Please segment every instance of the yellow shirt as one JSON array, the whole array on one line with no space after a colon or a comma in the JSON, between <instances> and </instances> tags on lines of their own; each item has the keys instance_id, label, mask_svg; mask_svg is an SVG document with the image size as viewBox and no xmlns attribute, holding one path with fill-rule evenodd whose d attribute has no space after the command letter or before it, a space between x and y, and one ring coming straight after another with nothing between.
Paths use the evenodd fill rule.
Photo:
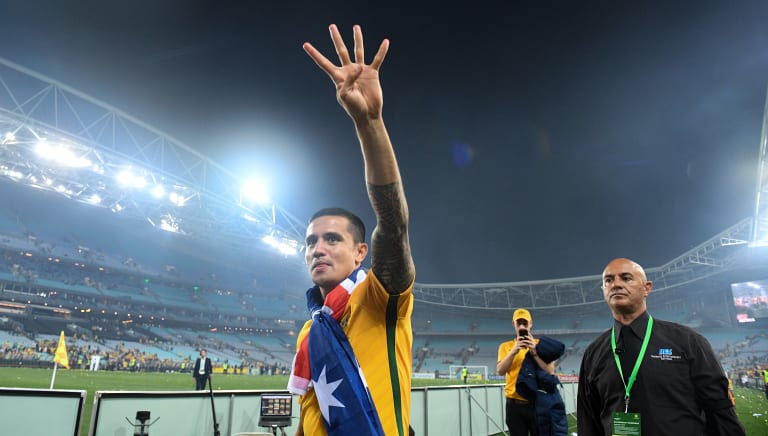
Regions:
<instances>
[{"instance_id":1,"label":"yellow shirt","mask_svg":"<svg viewBox=\"0 0 768 436\"><path fill-rule=\"evenodd\" d=\"M523 348L515 355L511 364L505 375L505 394L506 398L511 398L519 400L528 400L517 393L516 388L517 379L524 359L529 350ZM503 343L499 346L497 362L501 362L505 358L515 345L516 340L512 340ZM537 344L539 339L534 339Z\"/></svg>"},{"instance_id":2,"label":"yellow shirt","mask_svg":"<svg viewBox=\"0 0 768 436\"><path fill-rule=\"evenodd\" d=\"M411 316L413 308L412 283L401 294L389 295L373 272L369 271L365 279L353 292L340 323L347 336L367 382L384 431L386 435L407 435L409 425L412 357L412 341ZM309 436L326 436L326 432L314 390L310 390L299 398L304 435ZM311 321L307 321L297 337L297 349L308 332Z\"/></svg>"}]
</instances>

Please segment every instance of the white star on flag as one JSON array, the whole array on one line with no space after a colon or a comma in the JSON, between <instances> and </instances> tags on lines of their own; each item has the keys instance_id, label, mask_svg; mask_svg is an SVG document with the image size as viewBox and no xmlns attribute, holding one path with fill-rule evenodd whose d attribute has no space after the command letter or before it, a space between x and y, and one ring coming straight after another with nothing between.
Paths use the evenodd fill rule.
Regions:
<instances>
[{"instance_id":1,"label":"white star on flag","mask_svg":"<svg viewBox=\"0 0 768 436\"><path fill-rule=\"evenodd\" d=\"M320 409L322 415L327 422L330 422L329 415L329 409L331 406L344 408L345 405L332 395L340 383L344 380L340 379L330 383L327 383L326 378L326 368L324 365L318 380L313 382Z\"/></svg>"}]
</instances>

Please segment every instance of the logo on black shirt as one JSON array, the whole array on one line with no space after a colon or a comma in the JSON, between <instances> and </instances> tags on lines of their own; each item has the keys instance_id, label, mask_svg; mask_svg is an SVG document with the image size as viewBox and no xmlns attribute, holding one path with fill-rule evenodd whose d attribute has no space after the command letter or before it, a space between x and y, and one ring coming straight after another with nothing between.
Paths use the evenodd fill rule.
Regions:
<instances>
[{"instance_id":1,"label":"logo on black shirt","mask_svg":"<svg viewBox=\"0 0 768 436\"><path fill-rule=\"evenodd\" d=\"M680 355L674 355L672 348L661 348L658 350L658 354L651 354L651 358L669 361L682 359Z\"/></svg>"}]
</instances>

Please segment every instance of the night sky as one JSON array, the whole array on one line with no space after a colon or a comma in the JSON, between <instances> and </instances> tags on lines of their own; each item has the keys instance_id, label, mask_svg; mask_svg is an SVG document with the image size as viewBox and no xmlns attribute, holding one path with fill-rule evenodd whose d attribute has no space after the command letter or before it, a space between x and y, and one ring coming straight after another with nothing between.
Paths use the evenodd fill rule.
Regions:
<instances>
[{"instance_id":1,"label":"night sky","mask_svg":"<svg viewBox=\"0 0 768 436\"><path fill-rule=\"evenodd\" d=\"M398 3L329 5L325 2L209 1L24 1L0 2L0 56L62 82L160 129L242 176L257 175L265 179L274 200L301 219L323 206L338 205L359 212L370 228L375 222L365 194L362 161L351 121L336 102L333 85L300 48L308 40L335 62L327 24L337 23L351 48L352 24L362 24L369 61L383 37L392 42L381 72L385 101L384 114L400 163L410 208L413 253L420 283L517 281L597 274L614 257L631 257L648 267L658 266L752 214L755 200L757 161L768 78L768 2L617 2L533 1Z\"/></svg>"}]
</instances>

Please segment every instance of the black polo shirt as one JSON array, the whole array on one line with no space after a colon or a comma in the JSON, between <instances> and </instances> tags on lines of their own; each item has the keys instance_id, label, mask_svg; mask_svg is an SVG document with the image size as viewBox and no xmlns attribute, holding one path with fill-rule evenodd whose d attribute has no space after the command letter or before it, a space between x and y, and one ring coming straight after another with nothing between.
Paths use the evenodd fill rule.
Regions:
<instances>
[{"instance_id":1,"label":"black polo shirt","mask_svg":"<svg viewBox=\"0 0 768 436\"><path fill-rule=\"evenodd\" d=\"M728 394L728 382L724 372L709 343L704 337L688 327L654 318L650 339L635 382L630 393L629 412L641 413L641 431L643 435L663 436L708 435L738 436L746 433L738 419ZM579 375L577 410L578 434L590 436L610 435L613 412L624 412L625 389L615 362L611 345L611 330L599 336L585 351ZM630 325L635 340L642 344L649 318L646 312ZM628 379L632 364L623 372ZM619 336L621 325L617 323L615 335Z\"/></svg>"}]
</instances>

